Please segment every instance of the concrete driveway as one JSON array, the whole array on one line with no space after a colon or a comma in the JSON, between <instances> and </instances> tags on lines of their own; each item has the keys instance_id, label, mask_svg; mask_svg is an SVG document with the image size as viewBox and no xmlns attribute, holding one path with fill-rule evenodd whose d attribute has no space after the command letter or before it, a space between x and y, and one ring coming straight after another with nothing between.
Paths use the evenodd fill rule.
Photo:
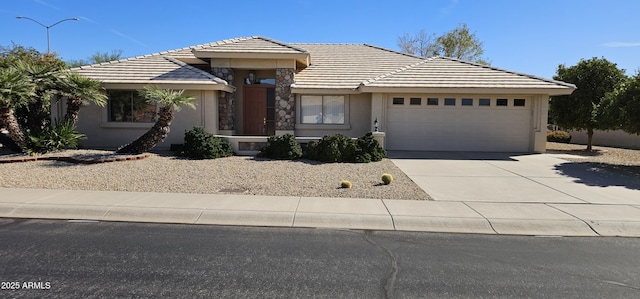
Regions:
<instances>
[{"instance_id":1,"label":"concrete driveway","mask_svg":"<svg viewBox=\"0 0 640 299\"><path fill-rule=\"evenodd\" d=\"M394 163L416 183L437 201L490 202L507 203L590 204L623 204L640 206L640 181L631 177L592 167L584 163L574 163L561 159L562 155L542 154L471 153L391 151L388 155Z\"/></svg>"}]
</instances>

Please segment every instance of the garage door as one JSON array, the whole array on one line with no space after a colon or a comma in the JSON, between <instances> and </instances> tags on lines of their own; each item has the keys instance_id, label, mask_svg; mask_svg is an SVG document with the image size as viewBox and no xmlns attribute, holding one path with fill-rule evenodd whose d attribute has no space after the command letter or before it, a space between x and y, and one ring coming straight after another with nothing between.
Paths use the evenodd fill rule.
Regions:
<instances>
[{"instance_id":1,"label":"garage door","mask_svg":"<svg viewBox=\"0 0 640 299\"><path fill-rule=\"evenodd\" d=\"M424 96L420 97L394 97L388 100L386 145L389 150L453 151L526 152L530 151L531 135L531 118L530 99L516 98L487 98L435 97Z\"/></svg>"}]
</instances>

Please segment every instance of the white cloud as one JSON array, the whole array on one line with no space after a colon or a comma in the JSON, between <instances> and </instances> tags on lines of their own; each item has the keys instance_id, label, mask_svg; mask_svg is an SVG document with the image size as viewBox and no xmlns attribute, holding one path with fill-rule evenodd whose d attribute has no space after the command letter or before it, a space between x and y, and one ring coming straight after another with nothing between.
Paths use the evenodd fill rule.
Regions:
<instances>
[{"instance_id":1,"label":"white cloud","mask_svg":"<svg viewBox=\"0 0 640 299\"><path fill-rule=\"evenodd\" d=\"M85 20L89 22L94 24L98 24L97 22L93 21L93 20L86 17L80 16L79 18L83 20Z\"/></svg>"},{"instance_id":2,"label":"white cloud","mask_svg":"<svg viewBox=\"0 0 640 299\"><path fill-rule=\"evenodd\" d=\"M147 47L147 45L135 39L134 38L124 34L116 30L112 29L111 32L117 35L127 39L145 47Z\"/></svg>"},{"instance_id":3,"label":"white cloud","mask_svg":"<svg viewBox=\"0 0 640 299\"><path fill-rule=\"evenodd\" d=\"M44 6L50 7L57 10L59 10L61 9L44 1L38 0L34 0L34 2L38 3Z\"/></svg>"},{"instance_id":4,"label":"white cloud","mask_svg":"<svg viewBox=\"0 0 640 299\"><path fill-rule=\"evenodd\" d=\"M606 42L608 43L603 43L602 46L609 47L640 47L640 42Z\"/></svg>"}]
</instances>

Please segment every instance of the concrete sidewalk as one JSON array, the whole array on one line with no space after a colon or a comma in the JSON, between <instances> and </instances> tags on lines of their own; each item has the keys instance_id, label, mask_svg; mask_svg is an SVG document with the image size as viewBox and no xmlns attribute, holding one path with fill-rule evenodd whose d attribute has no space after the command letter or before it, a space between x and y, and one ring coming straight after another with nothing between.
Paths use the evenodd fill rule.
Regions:
<instances>
[{"instance_id":1,"label":"concrete sidewalk","mask_svg":"<svg viewBox=\"0 0 640 299\"><path fill-rule=\"evenodd\" d=\"M198 224L356 229L492 234L562 236L613 236L640 237L640 204L617 203L599 204L585 202L569 203L522 202L430 201L292 197L257 196L247 195L120 192L0 188L0 217L11 218L33 218L82 220L144 222Z\"/></svg>"}]
</instances>

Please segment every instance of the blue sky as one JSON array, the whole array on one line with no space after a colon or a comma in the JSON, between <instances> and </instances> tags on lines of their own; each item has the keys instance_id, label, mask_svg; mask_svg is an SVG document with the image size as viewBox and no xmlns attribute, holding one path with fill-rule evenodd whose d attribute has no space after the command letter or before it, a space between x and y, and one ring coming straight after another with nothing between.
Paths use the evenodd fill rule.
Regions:
<instances>
[{"instance_id":1,"label":"blue sky","mask_svg":"<svg viewBox=\"0 0 640 299\"><path fill-rule=\"evenodd\" d=\"M65 18L79 17L81 21L67 21L50 28L51 49L65 59L85 59L97 51L105 52L117 49L123 51L123 57L131 57L236 37L259 35L286 42L337 43L366 43L397 50L397 37L406 33L414 33L420 30L440 34L455 28L465 22L484 44L486 58L495 66L519 72L550 78L554 75L558 64L574 65L582 58L603 57L617 64L631 75L640 69L640 0L611 0L607 1L577 0L534 1L514 0L401 0L385 1L329 0L227 1L183 0L177 1L147 0L0 0L0 45L7 46L13 42L47 52L46 29L26 19L15 19L18 15L30 17L48 26Z\"/></svg>"}]
</instances>

